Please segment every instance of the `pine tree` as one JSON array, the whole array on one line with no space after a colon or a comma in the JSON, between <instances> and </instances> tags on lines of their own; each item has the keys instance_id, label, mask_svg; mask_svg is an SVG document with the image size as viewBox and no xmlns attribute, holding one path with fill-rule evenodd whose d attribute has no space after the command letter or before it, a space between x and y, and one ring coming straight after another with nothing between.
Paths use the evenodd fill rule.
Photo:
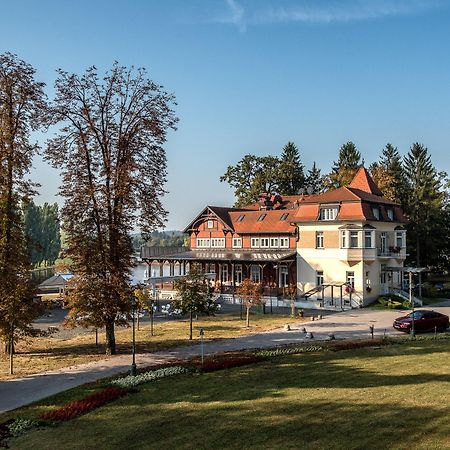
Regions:
<instances>
[{"instance_id":1,"label":"pine tree","mask_svg":"<svg viewBox=\"0 0 450 450\"><path fill-rule=\"evenodd\" d=\"M440 225L445 197L441 183L441 175L437 173L426 147L418 143L414 143L404 160L404 167L407 183L407 194L404 206L405 212L410 221L408 225L408 236L410 259L418 266L433 265L433 261L438 253L440 248L449 237L442 236Z\"/></svg>"},{"instance_id":2,"label":"pine tree","mask_svg":"<svg viewBox=\"0 0 450 450\"><path fill-rule=\"evenodd\" d=\"M361 155L353 142L350 141L342 145L339 151L339 157L337 162L334 162L331 173L329 174L325 184L328 189L332 189L348 185L352 180L361 164Z\"/></svg>"},{"instance_id":3,"label":"pine tree","mask_svg":"<svg viewBox=\"0 0 450 450\"><path fill-rule=\"evenodd\" d=\"M15 342L19 336L31 333L32 329L30 325L40 312L39 306L33 299L33 290L30 284L30 263L27 252L21 203L29 199L34 192L34 185L24 177L30 172L33 156L37 150L37 145L30 142L30 133L40 127L45 116L46 106L42 83L36 82L34 78L35 70L31 66L14 55L7 53L0 56L0 338L6 344L11 356L10 372L12 373L12 356Z\"/></svg>"},{"instance_id":4,"label":"pine tree","mask_svg":"<svg viewBox=\"0 0 450 450\"><path fill-rule=\"evenodd\" d=\"M304 187L305 184L304 167L300 159L299 150L293 142L288 142L283 149L280 161L278 189L281 195L294 195L298 194L300 189Z\"/></svg>"},{"instance_id":5,"label":"pine tree","mask_svg":"<svg viewBox=\"0 0 450 450\"><path fill-rule=\"evenodd\" d=\"M307 191L313 194L318 194L324 191L324 182L323 177L321 174L321 170L316 166L316 162L314 162L312 168L308 172L305 181L305 186L307 189Z\"/></svg>"}]
</instances>

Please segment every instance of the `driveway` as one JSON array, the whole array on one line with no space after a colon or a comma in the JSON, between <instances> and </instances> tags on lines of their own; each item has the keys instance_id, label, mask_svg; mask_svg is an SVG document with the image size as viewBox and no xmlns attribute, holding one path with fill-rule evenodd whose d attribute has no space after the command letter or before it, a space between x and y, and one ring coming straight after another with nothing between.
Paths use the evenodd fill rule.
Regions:
<instances>
[{"instance_id":1,"label":"driveway","mask_svg":"<svg viewBox=\"0 0 450 450\"><path fill-rule=\"evenodd\" d=\"M322 319L296 325L289 332L282 329L235 338L217 341L205 342L204 347L205 354L247 349L266 348L281 345L318 341L327 339L329 333L333 333L337 339L360 339L370 337L369 327L373 324L375 336L390 335L404 335L391 327L394 318L403 315L403 311L395 311L364 309L358 309L325 316ZM129 371L132 358L128 355L119 355L104 360L33 375L17 379L0 382L0 412L11 410L74 387L103 378ZM200 351L200 344L198 340L197 343L189 346L175 348L171 350L145 354L138 354L136 360L138 367L163 364L178 359L183 359L199 355ZM450 301L438 306L429 307L450 316ZM303 328L313 334L313 339L307 339Z\"/></svg>"}]
</instances>

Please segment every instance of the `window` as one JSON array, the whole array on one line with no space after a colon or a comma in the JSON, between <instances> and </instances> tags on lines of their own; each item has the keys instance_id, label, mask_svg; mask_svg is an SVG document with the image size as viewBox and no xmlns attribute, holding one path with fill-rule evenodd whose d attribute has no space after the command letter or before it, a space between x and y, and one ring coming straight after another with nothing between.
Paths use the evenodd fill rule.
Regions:
<instances>
[{"instance_id":1,"label":"window","mask_svg":"<svg viewBox=\"0 0 450 450\"><path fill-rule=\"evenodd\" d=\"M211 247L216 248L224 248L225 246L225 238L211 238Z\"/></svg>"},{"instance_id":2,"label":"window","mask_svg":"<svg viewBox=\"0 0 450 450\"><path fill-rule=\"evenodd\" d=\"M396 247L403 248L404 246L404 242L403 237L404 233L401 231L396 231Z\"/></svg>"},{"instance_id":3,"label":"window","mask_svg":"<svg viewBox=\"0 0 450 450\"><path fill-rule=\"evenodd\" d=\"M210 239L208 238L197 238L196 241L196 246L199 248L209 248L210 246Z\"/></svg>"},{"instance_id":4,"label":"window","mask_svg":"<svg viewBox=\"0 0 450 450\"><path fill-rule=\"evenodd\" d=\"M208 272L211 273L215 273L215 263L209 263L208 268Z\"/></svg>"},{"instance_id":5,"label":"window","mask_svg":"<svg viewBox=\"0 0 450 450\"><path fill-rule=\"evenodd\" d=\"M214 221L212 220L208 220L207 223L207 228L210 229L214 227Z\"/></svg>"},{"instance_id":6,"label":"window","mask_svg":"<svg viewBox=\"0 0 450 450\"><path fill-rule=\"evenodd\" d=\"M347 231L341 231L341 248L347 248Z\"/></svg>"},{"instance_id":7,"label":"window","mask_svg":"<svg viewBox=\"0 0 450 450\"><path fill-rule=\"evenodd\" d=\"M319 220L335 220L337 216L338 210L338 208L321 208L320 211L320 215Z\"/></svg>"},{"instance_id":8,"label":"window","mask_svg":"<svg viewBox=\"0 0 450 450\"><path fill-rule=\"evenodd\" d=\"M324 239L323 232L319 231L317 232L316 233L316 248L320 249L324 248Z\"/></svg>"},{"instance_id":9,"label":"window","mask_svg":"<svg viewBox=\"0 0 450 450\"><path fill-rule=\"evenodd\" d=\"M280 218L280 221L285 221L289 215L289 213L283 213Z\"/></svg>"},{"instance_id":10,"label":"window","mask_svg":"<svg viewBox=\"0 0 450 450\"><path fill-rule=\"evenodd\" d=\"M364 234L364 247L367 248L372 248L373 246L373 242L372 235L373 235L372 231L365 231Z\"/></svg>"},{"instance_id":11,"label":"window","mask_svg":"<svg viewBox=\"0 0 450 450\"><path fill-rule=\"evenodd\" d=\"M257 221L261 221L260 222L264 220L267 215L268 214L262 214L258 217Z\"/></svg>"},{"instance_id":12,"label":"window","mask_svg":"<svg viewBox=\"0 0 450 450\"><path fill-rule=\"evenodd\" d=\"M269 242L270 242L269 238L260 238L260 248L269 248Z\"/></svg>"},{"instance_id":13,"label":"window","mask_svg":"<svg viewBox=\"0 0 450 450\"><path fill-rule=\"evenodd\" d=\"M281 237L280 239L279 237L280 247L281 248L289 248L289 238L285 237Z\"/></svg>"},{"instance_id":14,"label":"window","mask_svg":"<svg viewBox=\"0 0 450 450\"><path fill-rule=\"evenodd\" d=\"M359 247L358 242L358 231L350 231L350 236L349 240L350 248L357 248Z\"/></svg>"},{"instance_id":15,"label":"window","mask_svg":"<svg viewBox=\"0 0 450 450\"><path fill-rule=\"evenodd\" d=\"M237 284L241 284L242 282L242 266L241 264L237 264L234 269L235 283Z\"/></svg>"},{"instance_id":16,"label":"window","mask_svg":"<svg viewBox=\"0 0 450 450\"><path fill-rule=\"evenodd\" d=\"M320 286L324 284L324 272L322 271L316 271L316 286Z\"/></svg>"},{"instance_id":17,"label":"window","mask_svg":"<svg viewBox=\"0 0 450 450\"><path fill-rule=\"evenodd\" d=\"M233 248L242 248L242 238L233 238L232 240L232 244Z\"/></svg>"},{"instance_id":18,"label":"window","mask_svg":"<svg viewBox=\"0 0 450 450\"><path fill-rule=\"evenodd\" d=\"M346 272L346 280L347 284L354 288L355 284L355 275L353 271L350 271Z\"/></svg>"},{"instance_id":19,"label":"window","mask_svg":"<svg viewBox=\"0 0 450 450\"><path fill-rule=\"evenodd\" d=\"M280 266L280 287L287 287L289 284L289 274L288 267L286 266Z\"/></svg>"},{"instance_id":20,"label":"window","mask_svg":"<svg viewBox=\"0 0 450 450\"><path fill-rule=\"evenodd\" d=\"M372 209L373 215L377 221L378 220L380 219L380 211L378 207L373 207Z\"/></svg>"},{"instance_id":21,"label":"window","mask_svg":"<svg viewBox=\"0 0 450 450\"><path fill-rule=\"evenodd\" d=\"M221 279L222 283L224 283L228 282L228 265L223 265L221 271Z\"/></svg>"},{"instance_id":22,"label":"window","mask_svg":"<svg viewBox=\"0 0 450 450\"><path fill-rule=\"evenodd\" d=\"M251 239L251 248L259 248L259 238L253 237Z\"/></svg>"},{"instance_id":23,"label":"window","mask_svg":"<svg viewBox=\"0 0 450 450\"><path fill-rule=\"evenodd\" d=\"M393 210L391 209L387 209L387 215L390 221L391 219L391 222L394 218Z\"/></svg>"},{"instance_id":24,"label":"window","mask_svg":"<svg viewBox=\"0 0 450 450\"><path fill-rule=\"evenodd\" d=\"M278 240L279 242L278 238L270 238L270 247L273 248L278 248L279 245Z\"/></svg>"},{"instance_id":25,"label":"window","mask_svg":"<svg viewBox=\"0 0 450 450\"><path fill-rule=\"evenodd\" d=\"M257 265L251 265L251 270L250 277L252 281L256 282L260 282L261 278L261 274L260 267Z\"/></svg>"},{"instance_id":26,"label":"window","mask_svg":"<svg viewBox=\"0 0 450 450\"><path fill-rule=\"evenodd\" d=\"M237 219L237 222L242 222L244 220L245 216L246 215L241 214L243 215L239 215Z\"/></svg>"}]
</instances>

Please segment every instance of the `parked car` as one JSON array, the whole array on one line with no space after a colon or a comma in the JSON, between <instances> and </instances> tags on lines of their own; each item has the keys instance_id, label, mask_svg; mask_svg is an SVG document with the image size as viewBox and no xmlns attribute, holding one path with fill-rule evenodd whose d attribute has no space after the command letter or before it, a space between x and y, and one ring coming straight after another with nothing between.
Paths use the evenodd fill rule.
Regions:
<instances>
[{"instance_id":1,"label":"parked car","mask_svg":"<svg viewBox=\"0 0 450 450\"><path fill-rule=\"evenodd\" d=\"M412 323L414 318L414 327L416 332L428 332L437 330L440 331L445 331L449 326L449 318L448 316L432 310L416 310L415 312L398 318L394 320L393 327L401 331L410 332L412 327Z\"/></svg>"}]
</instances>

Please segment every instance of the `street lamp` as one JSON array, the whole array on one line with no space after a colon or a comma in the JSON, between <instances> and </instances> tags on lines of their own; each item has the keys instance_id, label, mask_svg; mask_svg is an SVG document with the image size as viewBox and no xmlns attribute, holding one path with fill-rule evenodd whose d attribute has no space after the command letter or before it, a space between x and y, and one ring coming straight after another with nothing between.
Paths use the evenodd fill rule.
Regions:
<instances>
[{"instance_id":1,"label":"street lamp","mask_svg":"<svg viewBox=\"0 0 450 450\"><path fill-rule=\"evenodd\" d=\"M135 358L136 349L135 342L135 326L136 304L136 299L134 295L133 295L131 300L132 312L132 361L130 373L131 376L136 376L137 372Z\"/></svg>"},{"instance_id":2,"label":"street lamp","mask_svg":"<svg viewBox=\"0 0 450 450\"><path fill-rule=\"evenodd\" d=\"M408 273L409 277L409 298L412 312L411 316L412 320L411 329L411 336L415 338L415 316L414 318L415 310L415 306L412 293L412 275L417 273L419 274L427 270L426 268L405 268L404 271Z\"/></svg>"}]
</instances>

